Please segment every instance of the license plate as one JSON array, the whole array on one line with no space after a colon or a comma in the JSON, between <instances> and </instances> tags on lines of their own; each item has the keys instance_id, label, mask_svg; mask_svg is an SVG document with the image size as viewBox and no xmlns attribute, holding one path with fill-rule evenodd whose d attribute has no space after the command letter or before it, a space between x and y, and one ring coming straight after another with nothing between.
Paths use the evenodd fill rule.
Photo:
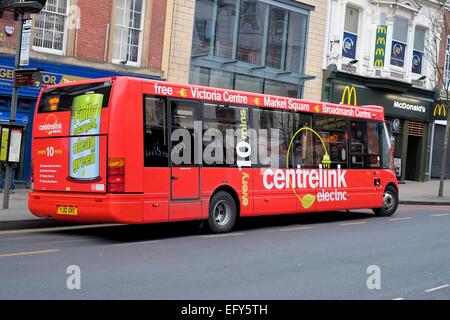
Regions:
<instances>
[{"instance_id":1,"label":"license plate","mask_svg":"<svg viewBox=\"0 0 450 320\"><path fill-rule=\"evenodd\" d=\"M70 215L74 216L78 215L78 212L77 207L73 206L57 206L57 214L62 215Z\"/></svg>"}]
</instances>

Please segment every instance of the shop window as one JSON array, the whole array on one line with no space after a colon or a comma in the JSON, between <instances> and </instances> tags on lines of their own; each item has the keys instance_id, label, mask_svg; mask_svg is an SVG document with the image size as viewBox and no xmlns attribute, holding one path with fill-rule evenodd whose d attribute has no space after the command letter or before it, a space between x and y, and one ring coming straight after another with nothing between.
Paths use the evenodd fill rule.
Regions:
<instances>
[{"instance_id":1,"label":"shop window","mask_svg":"<svg viewBox=\"0 0 450 320\"><path fill-rule=\"evenodd\" d=\"M209 86L209 81L210 69L202 67L196 66L191 66L190 75L190 83L202 86Z\"/></svg>"},{"instance_id":2,"label":"shop window","mask_svg":"<svg viewBox=\"0 0 450 320\"><path fill-rule=\"evenodd\" d=\"M150 96L146 96L144 102L144 163L145 167L168 167L168 142L166 116L166 104L164 98Z\"/></svg>"},{"instance_id":3,"label":"shop window","mask_svg":"<svg viewBox=\"0 0 450 320\"><path fill-rule=\"evenodd\" d=\"M326 150L331 160L330 168L346 168L348 161L348 153L347 146L348 134L346 130L346 119L342 117L334 117L315 115L313 129L320 135L321 139L314 135L314 164L317 166L323 162ZM326 149L324 151L324 144Z\"/></svg>"},{"instance_id":4,"label":"shop window","mask_svg":"<svg viewBox=\"0 0 450 320\"><path fill-rule=\"evenodd\" d=\"M65 41L67 34L67 24L69 5L67 0L48 0L46 4L39 14L35 18L34 28L33 49L37 51L61 55L64 54L65 46Z\"/></svg>"},{"instance_id":5,"label":"shop window","mask_svg":"<svg viewBox=\"0 0 450 320\"><path fill-rule=\"evenodd\" d=\"M414 40L414 44L412 62L412 72L416 74L422 74L422 70L424 54L425 38L426 31L422 28L416 27L415 29Z\"/></svg>"},{"instance_id":6,"label":"shop window","mask_svg":"<svg viewBox=\"0 0 450 320\"><path fill-rule=\"evenodd\" d=\"M240 74L236 74L235 77L235 89L241 91L245 91L257 93L262 93L263 89L263 79L245 75Z\"/></svg>"},{"instance_id":7,"label":"shop window","mask_svg":"<svg viewBox=\"0 0 450 320\"><path fill-rule=\"evenodd\" d=\"M264 88L264 92L265 94L281 96L286 97L296 98L299 97L299 86L297 85L286 83L270 80L265 80Z\"/></svg>"},{"instance_id":8,"label":"shop window","mask_svg":"<svg viewBox=\"0 0 450 320\"><path fill-rule=\"evenodd\" d=\"M228 72L224 71L211 69L210 73L209 86L214 87L228 89L232 89L233 87L233 73Z\"/></svg>"},{"instance_id":9,"label":"shop window","mask_svg":"<svg viewBox=\"0 0 450 320\"><path fill-rule=\"evenodd\" d=\"M406 52L408 37L408 26L409 22L407 19L397 16L394 17L393 36L391 54L391 65L399 67L404 67L405 56Z\"/></svg>"},{"instance_id":10,"label":"shop window","mask_svg":"<svg viewBox=\"0 0 450 320\"><path fill-rule=\"evenodd\" d=\"M359 10L351 6L347 5L346 7L345 16L344 30L343 39L342 56L346 58L352 59L356 59L356 51L358 38L359 22L359 14L360 14Z\"/></svg>"},{"instance_id":11,"label":"shop window","mask_svg":"<svg viewBox=\"0 0 450 320\"><path fill-rule=\"evenodd\" d=\"M145 0L116 0L117 6L115 11L114 41L112 62L125 64L133 66L139 66L141 57L142 39L145 9Z\"/></svg>"}]
</instances>

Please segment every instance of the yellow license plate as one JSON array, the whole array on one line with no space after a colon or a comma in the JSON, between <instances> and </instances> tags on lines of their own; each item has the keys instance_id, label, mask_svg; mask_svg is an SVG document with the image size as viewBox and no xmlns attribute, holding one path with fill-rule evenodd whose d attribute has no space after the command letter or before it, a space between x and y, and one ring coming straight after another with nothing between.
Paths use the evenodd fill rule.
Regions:
<instances>
[{"instance_id":1,"label":"yellow license plate","mask_svg":"<svg viewBox=\"0 0 450 320\"><path fill-rule=\"evenodd\" d=\"M77 207L73 206L57 206L57 214L62 215L70 215L74 216L78 215L78 211Z\"/></svg>"}]
</instances>

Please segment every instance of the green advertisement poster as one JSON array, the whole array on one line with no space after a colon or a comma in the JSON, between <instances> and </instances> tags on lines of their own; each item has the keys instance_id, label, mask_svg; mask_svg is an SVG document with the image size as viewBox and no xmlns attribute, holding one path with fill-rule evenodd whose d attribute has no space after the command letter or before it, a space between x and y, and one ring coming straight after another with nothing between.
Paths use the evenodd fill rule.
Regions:
<instances>
[{"instance_id":1,"label":"green advertisement poster","mask_svg":"<svg viewBox=\"0 0 450 320\"><path fill-rule=\"evenodd\" d=\"M2 128L1 131L1 138L0 157L0 161L6 161L7 159L8 144L9 136L9 128Z\"/></svg>"},{"instance_id":2,"label":"green advertisement poster","mask_svg":"<svg viewBox=\"0 0 450 320\"><path fill-rule=\"evenodd\" d=\"M376 40L375 49L374 62L374 66L377 67L384 67L386 51L387 26L383 25L379 25L378 27L377 25Z\"/></svg>"},{"instance_id":3,"label":"green advertisement poster","mask_svg":"<svg viewBox=\"0 0 450 320\"><path fill-rule=\"evenodd\" d=\"M88 93L83 95L75 97L73 101L71 114L70 141L70 155L69 159L70 163L70 169L69 176L74 179L85 180L91 180L96 179L99 175L100 162L99 157L99 138L101 119L101 113L103 101L103 94Z\"/></svg>"}]
</instances>

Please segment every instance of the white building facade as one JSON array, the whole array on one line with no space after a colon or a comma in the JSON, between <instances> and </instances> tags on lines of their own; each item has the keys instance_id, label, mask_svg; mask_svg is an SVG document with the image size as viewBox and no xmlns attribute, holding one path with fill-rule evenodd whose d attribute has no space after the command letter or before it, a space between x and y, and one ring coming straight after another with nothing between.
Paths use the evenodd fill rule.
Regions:
<instances>
[{"instance_id":1,"label":"white building facade","mask_svg":"<svg viewBox=\"0 0 450 320\"><path fill-rule=\"evenodd\" d=\"M338 103L356 103L360 105L380 105L385 108L386 120L391 123L395 139L395 154L396 162L399 166L399 179L423 181L430 179L430 165L432 151L433 119L433 110L435 103L435 87L437 80L437 74L431 55L430 45L435 38L433 31L433 21L444 14L442 1L396 0L329 0L327 28L324 58L324 82L322 100ZM357 102L343 94L346 86L355 88Z\"/></svg>"}]
</instances>

